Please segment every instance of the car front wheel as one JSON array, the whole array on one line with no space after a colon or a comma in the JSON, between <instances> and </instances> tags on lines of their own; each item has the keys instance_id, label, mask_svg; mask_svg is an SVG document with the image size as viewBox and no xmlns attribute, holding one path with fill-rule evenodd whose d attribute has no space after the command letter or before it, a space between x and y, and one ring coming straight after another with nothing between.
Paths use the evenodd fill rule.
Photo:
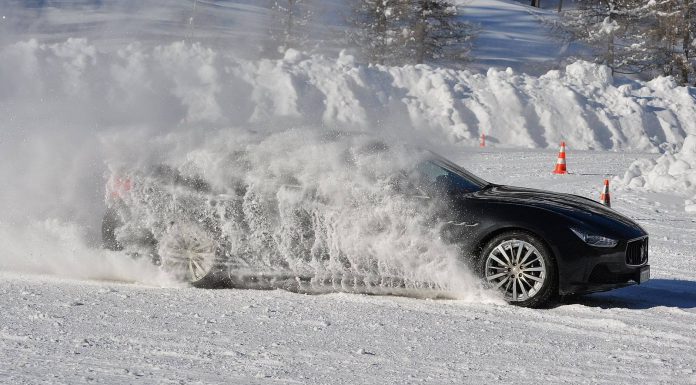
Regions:
<instances>
[{"instance_id":1,"label":"car front wheel","mask_svg":"<svg viewBox=\"0 0 696 385\"><path fill-rule=\"evenodd\" d=\"M478 268L481 275L487 284L503 293L505 300L516 305L528 307L539 307L547 305L557 292L558 284L556 265L554 257L545 245L537 237L522 231L511 231L496 236L483 248Z\"/></svg>"}]
</instances>

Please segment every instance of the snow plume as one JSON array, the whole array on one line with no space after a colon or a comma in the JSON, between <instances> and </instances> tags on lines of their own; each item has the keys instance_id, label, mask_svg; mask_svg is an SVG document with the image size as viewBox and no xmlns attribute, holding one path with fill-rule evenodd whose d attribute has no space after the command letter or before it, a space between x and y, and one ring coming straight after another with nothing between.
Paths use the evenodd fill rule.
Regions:
<instances>
[{"instance_id":1,"label":"snow plume","mask_svg":"<svg viewBox=\"0 0 696 385\"><path fill-rule=\"evenodd\" d=\"M137 282L165 286L175 286L182 285L169 276L147 261L128 258L121 254L92 247L85 243L85 227L55 219L40 220L32 217L26 222L0 222L0 270L23 273L44 274L77 279L93 279L126 282Z\"/></svg>"},{"instance_id":2,"label":"snow plume","mask_svg":"<svg viewBox=\"0 0 696 385\"><path fill-rule=\"evenodd\" d=\"M417 209L404 193L393 190L395 176L418 156L400 143L428 144L418 130L392 123L370 126L376 112L366 109L368 96L346 73L358 73L348 56L334 62L289 51L283 60L241 61L199 44L178 43L147 49L136 43L113 52L102 52L84 39L71 39L63 43L45 44L33 40L10 45L0 50L0 114L6 117L0 139L0 178L8 182L0 192L0 268L90 278L122 280L161 284L166 281L147 263L100 249L100 224L104 209L105 183L112 172L131 172L142 176L144 183L135 183L134 194L147 185L147 171L164 164L185 175L201 175L219 200L226 196L254 220L243 225L232 220L221 223L231 250L245 257L233 267L264 272L282 271L313 278L311 286L339 290L368 286L376 288L404 287L415 290L425 287L447 292L458 298L477 300L491 298L462 263L458 250L439 239L439 229L431 219L434 208ZM140 222L158 236L167 231L167 210L182 202L166 194L142 200ZM191 199L191 211L209 205L211 197ZM162 217L144 215L160 203ZM312 236L297 230L306 224ZM289 73L294 67L302 70L300 74Z\"/></svg>"},{"instance_id":3,"label":"snow plume","mask_svg":"<svg viewBox=\"0 0 696 385\"><path fill-rule=\"evenodd\" d=\"M110 160L115 177L130 179L130 191L121 194L128 223L116 233L124 245L144 232L161 241L173 231L205 232L213 235L214 241L226 256L227 272L240 282L245 277L271 277L265 287L288 287L307 292L348 291L418 295L444 295L461 299L491 298L467 269L464 257L456 246L443 240L441 225L435 218L443 209L433 200L420 198L412 173L417 163L427 154L398 144L387 144L373 135L342 133L304 127L250 133L242 129L229 128L209 131L199 140L187 134L169 134L150 147L159 156L146 165L136 164L129 158ZM167 254L162 241L155 253ZM149 253L147 244L141 253ZM305 281L296 288L298 279Z\"/></svg>"}]
</instances>

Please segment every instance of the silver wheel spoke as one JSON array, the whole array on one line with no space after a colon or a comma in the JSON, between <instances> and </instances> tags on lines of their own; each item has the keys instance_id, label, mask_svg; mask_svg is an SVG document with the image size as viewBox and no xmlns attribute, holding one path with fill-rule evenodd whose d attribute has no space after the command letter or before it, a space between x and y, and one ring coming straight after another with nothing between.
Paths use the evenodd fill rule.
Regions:
<instances>
[{"instance_id":1,"label":"silver wheel spoke","mask_svg":"<svg viewBox=\"0 0 696 385\"><path fill-rule=\"evenodd\" d=\"M500 277L503 276L507 275L507 272L502 272L504 273L500 273L490 276L488 276L487 279L488 280L490 281Z\"/></svg>"},{"instance_id":2,"label":"silver wheel spoke","mask_svg":"<svg viewBox=\"0 0 696 385\"><path fill-rule=\"evenodd\" d=\"M215 264L217 244L215 240L203 229L194 224L177 224L172 226L160 241L158 250L162 263L162 267L168 271L175 274L178 278L192 283L200 280L206 277L211 271Z\"/></svg>"},{"instance_id":3,"label":"silver wheel spoke","mask_svg":"<svg viewBox=\"0 0 696 385\"><path fill-rule=\"evenodd\" d=\"M529 282L523 274L520 278L529 288L530 289L531 289L535 286Z\"/></svg>"},{"instance_id":4,"label":"silver wheel spoke","mask_svg":"<svg viewBox=\"0 0 696 385\"><path fill-rule=\"evenodd\" d=\"M515 259L515 264L518 264L520 260L520 257L524 248L524 243L520 243L519 245L518 243L518 250Z\"/></svg>"},{"instance_id":5,"label":"silver wheel spoke","mask_svg":"<svg viewBox=\"0 0 696 385\"><path fill-rule=\"evenodd\" d=\"M193 272L196 277L200 276L199 275L205 271L206 270L202 268L194 258L191 258L191 261L194 266L197 270Z\"/></svg>"},{"instance_id":6,"label":"silver wheel spoke","mask_svg":"<svg viewBox=\"0 0 696 385\"><path fill-rule=\"evenodd\" d=\"M519 280L518 278L519 285L522 290L523 296L523 298L527 298L529 296L528 293L528 292L523 282L524 277L522 276L520 276Z\"/></svg>"},{"instance_id":7,"label":"silver wheel spoke","mask_svg":"<svg viewBox=\"0 0 696 385\"><path fill-rule=\"evenodd\" d=\"M507 277L505 279L501 281L496 285L496 289L498 289L504 284L509 281L509 279L511 278Z\"/></svg>"},{"instance_id":8,"label":"silver wheel spoke","mask_svg":"<svg viewBox=\"0 0 696 385\"><path fill-rule=\"evenodd\" d=\"M189 266L189 273L191 277L195 277L195 272L193 264L193 259L189 259L188 268Z\"/></svg>"},{"instance_id":9,"label":"silver wheel spoke","mask_svg":"<svg viewBox=\"0 0 696 385\"><path fill-rule=\"evenodd\" d=\"M525 263L521 265L521 267L525 268L524 267L532 264L538 261L538 259L536 258L532 258L532 259Z\"/></svg>"},{"instance_id":10,"label":"silver wheel spoke","mask_svg":"<svg viewBox=\"0 0 696 385\"><path fill-rule=\"evenodd\" d=\"M523 258L519 263L522 266L524 266L524 262L528 259L530 255L532 255L534 250L530 248L527 252Z\"/></svg>"},{"instance_id":11,"label":"silver wheel spoke","mask_svg":"<svg viewBox=\"0 0 696 385\"><path fill-rule=\"evenodd\" d=\"M502 266L510 266L509 264L504 262L494 255L492 253L489 257L500 264Z\"/></svg>"},{"instance_id":12,"label":"silver wheel spoke","mask_svg":"<svg viewBox=\"0 0 696 385\"><path fill-rule=\"evenodd\" d=\"M510 258L507 254L504 249L500 244L497 248L498 250L506 261L506 263L502 263L503 265L510 266L512 265ZM498 261L500 261L499 259Z\"/></svg>"},{"instance_id":13,"label":"silver wheel spoke","mask_svg":"<svg viewBox=\"0 0 696 385\"><path fill-rule=\"evenodd\" d=\"M545 269L540 267L536 267L532 268L523 268L522 271L525 272L541 272L545 271Z\"/></svg>"},{"instance_id":14,"label":"silver wheel spoke","mask_svg":"<svg viewBox=\"0 0 696 385\"><path fill-rule=\"evenodd\" d=\"M528 274L522 273L524 277L532 280L536 282L543 283L544 280L542 279Z\"/></svg>"},{"instance_id":15,"label":"silver wheel spoke","mask_svg":"<svg viewBox=\"0 0 696 385\"><path fill-rule=\"evenodd\" d=\"M525 301L533 297L540 292L546 280L547 267L543 257L536 247L530 243L519 239L510 239L501 242L486 256L485 269L485 278L494 288L503 292L507 300L511 302Z\"/></svg>"}]
</instances>

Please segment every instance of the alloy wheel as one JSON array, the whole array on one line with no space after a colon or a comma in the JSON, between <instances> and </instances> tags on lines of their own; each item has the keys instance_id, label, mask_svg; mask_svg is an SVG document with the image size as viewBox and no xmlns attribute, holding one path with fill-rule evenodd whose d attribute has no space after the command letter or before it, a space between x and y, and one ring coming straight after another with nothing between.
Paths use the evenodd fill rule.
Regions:
<instances>
[{"instance_id":1,"label":"alloy wheel","mask_svg":"<svg viewBox=\"0 0 696 385\"><path fill-rule=\"evenodd\" d=\"M195 225L174 225L168 231L160 242L158 252L161 258L162 266L164 270L172 273L182 280L192 283L203 280L213 270L216 260L216 256L217 244L213 238L202 229Z\"/></svg>"},{"instance_id":2,"label":"alloy wheel","mask_svg":"<svg viewBox=\"0 0 696 385\"><path fill-rule=\"evenodd\" d=\"M484 274L486 281L504 293L505 299L511 302L520 302L530 299L540 292L548 276L547 267L543 257L537 248L523 240L512 239L501 242L486 256Z\"/></svg>"}]
</instances>

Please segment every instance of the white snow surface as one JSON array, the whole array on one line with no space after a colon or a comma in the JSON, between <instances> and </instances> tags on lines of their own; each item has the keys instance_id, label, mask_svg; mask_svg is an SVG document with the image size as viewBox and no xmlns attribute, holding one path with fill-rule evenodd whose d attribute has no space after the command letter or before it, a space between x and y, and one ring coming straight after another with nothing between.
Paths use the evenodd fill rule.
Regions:
<instances>
[{"instance_id":1,"label":"white snow surface","mask_svg":"<svg viewBox=\"0 0 696 385\"><path fill-rule=\"evenodd\" d=\"M546 72L557 46L544 47L538 12L514 3L473 1L470 18L481 20L483 41L504 42L514 36L518 44L506 46L525 59L510 63L517 70L460 71L424 66L385 67L361 65L346 53L325 56L288 50L281 59L258 59L270 15L254 1L203 2L189 28L192 2L157 1L148 3L73 2L79 7L15 7L19 2L5 2L0 10L0 181L0 383L305 383L309 384L392 383L696 383L696 300L695 221L684 207L685 197L693 201L694 139L696 124L695 91L663 78L648 82L615 80L606 67L580 62ZM469 275L460 275L465 300L427 300L429 293L412 292L412 298L337 294L307 296L280 291L202 290L183 287L146 262L99 248L99 222L104 209L107 163L150 164L164 160L225 169L220 153L229 148L254 149L255 159L270 175L313 163L318 166L303 175L320 187L339 189L347 186L330 184L336 174L324 175L336 156L302 139L339 130L367 133L389 140L435 148L492 182L547 189L597 198L603 178L622 174L630 167L625 186L611 192L615 208L643 224L650 233L652 281L640 286L570 300L553 309L531 310L501 304L493 294L479 291ZM569 175L552 175L557 143L567 141ZM389 258L389 239L348 243L358 251L376 247ZM481 46L478 53L493 66L505 58L497 45ZM532 76L519 73L520 64L528 61L544 69ZM427 270L448 277L458 274L445 264L434 264ZM413 245L434 245L416 226ZM490 5L510 14L506 24L485 9ZM654 160L657 150L675 148L687 137L680 151ZM487 149L476 149L480 134L487 134ZM381 214L364 204L356 213ZM597 152L590 148L641 152Z\"/></svg>"},{"instance_id":2,"label":"white snow surface","mask_svg":"<svg viewBox=\"0 0 696 385\"><path fill-rule=\"evenodd\" d=\"M696 315L696 261L690 257L696 242L696 224L671 195L635 190L616 190L612 197L617 210L638 220L651 234L652 281L640 286L570 300L552 309L533 310L510 306L463 301L339 294L308 296L281 291L209 290L163 286L155 282L132 284L110 281L89 281L13 273L3 268L0 278L0 356L0 382L11 384L49 383L53 384L186 383L416 384L474 384L490 382L516 384L558 383L581 384L696 384L696 331L693 320ZM619 173L635 160L653 157L645 154L582 152L568 152L569 175L551 175L555 157L554 151L510 151L490 149L449 153L455 160L492 181L574 193L597 198L603 176Z\"/></svg>"},{"instance_id":3,"label":"white snow surface","mask_svg":"<svg viewBox=\"0 0 696 385\"><path fill-rule=\"evenodd\" d=\"M472 52L472 67L486 72L491 67L502 69L510 67L517 71L537 76L542 75L549 70L562 68L567 57L580 53L583 48L576 43L565 43L553 30L553 24L559 17L555 10L532 7L529 1L497 0L457 0L461 17L476 26L477 34Z\"/></svg>"}]
</instances>

